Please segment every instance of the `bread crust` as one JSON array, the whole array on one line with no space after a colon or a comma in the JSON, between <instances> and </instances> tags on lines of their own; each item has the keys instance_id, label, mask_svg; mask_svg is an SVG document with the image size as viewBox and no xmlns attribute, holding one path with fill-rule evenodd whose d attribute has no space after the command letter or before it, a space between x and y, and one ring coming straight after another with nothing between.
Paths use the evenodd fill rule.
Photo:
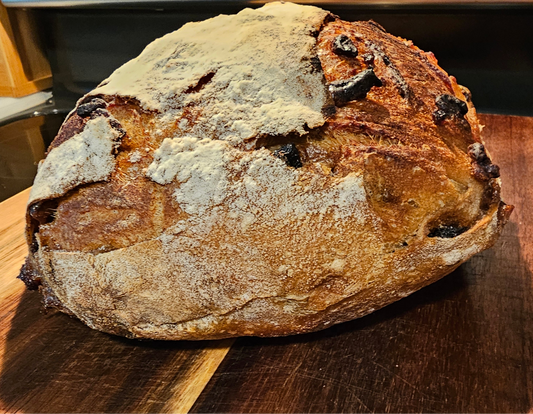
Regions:
<instances>
[{"instance_id":1,"label":"bread crust","mask_svg":"<svg viewBox=\"0 0 533 414\"><path fill-rule=\"evenodd\" d=\"M276 336L314 331L368 314L419 289L449 273L473 255L493 245L513 209L501 201L498 173L481 141L481 129L467 91L439 67L434 56L413 46L411 42L388 34L374 22L345 22L315 7L273 3L255 12L247 10L235 18L245 27L252 22L260 33L263 16L278 22L282 40L286 29L304 55L293 62L301 75L291 93L298 111L281 115L264 109L289 97L276 95L249 110L262 115L261 122L228 112L226 126L213 118L221 107L210 94L210 87L225 93L234 86L223 78L224 66L207 68L173 97L155 104L153 87L120 90L121 70L81 101L67 119L40 168L27 210L29 255L20 275L30 288L40 288L46 304L78 317L91 328L129 337L161 339L211 339L245 335ZM244 77L232 99L243 99L249 85ZM158 47L151 45L137 61L144 61ZM100 146L95 136L108 138ZM60 155L71 154L68 164ZM278 115L280 130L273 129ZM97 164L94 158L110 161Z\"/></svg>"}]
</instances>

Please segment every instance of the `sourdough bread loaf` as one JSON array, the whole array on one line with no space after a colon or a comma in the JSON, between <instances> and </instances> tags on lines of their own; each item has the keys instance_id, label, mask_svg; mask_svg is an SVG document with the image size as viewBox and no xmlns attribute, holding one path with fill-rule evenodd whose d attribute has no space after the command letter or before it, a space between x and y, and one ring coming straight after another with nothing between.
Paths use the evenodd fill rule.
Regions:
<instances>
[{"instance_id":1,"label":"sourdough bread loaf","mask_svg":"<svg viewBox=\"0 0 533 414\"><path fill-rule=\"evenodd\" d=\"M44 304L75 316L94 329L130 337L162 339L210 339L244 335L275 336L313 331L368 314L448 274L473 255L493 245L512 209L500 200L499 172L482 143L481 130L469 92L438 66L434 56L415 47L411 42L391 35L375 22L346 22L317 7L272 2L263 7L188 25L151 43L140 56L124 65L76 104L40 165L28 203L27 234L29 253L19 278L43 293Z\"/></svg>"}]
</instances>

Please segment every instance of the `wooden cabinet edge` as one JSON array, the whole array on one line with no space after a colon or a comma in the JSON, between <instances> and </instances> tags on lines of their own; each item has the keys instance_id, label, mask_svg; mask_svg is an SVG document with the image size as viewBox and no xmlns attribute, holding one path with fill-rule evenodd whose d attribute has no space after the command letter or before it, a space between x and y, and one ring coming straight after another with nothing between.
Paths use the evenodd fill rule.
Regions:
<instances>
[{"instance_id":1,"label":"wooden cabinet edge","mask_svg":"<svg viewBox=\"0 0 533 414\"><path fill-rule=\"evenodd\" d=\"M36 31L31 12L20 9L6 9L0 2L0 96L20 97L52 87L52 78L50 66L42 48Z\"/></svg>"}]
</instances>

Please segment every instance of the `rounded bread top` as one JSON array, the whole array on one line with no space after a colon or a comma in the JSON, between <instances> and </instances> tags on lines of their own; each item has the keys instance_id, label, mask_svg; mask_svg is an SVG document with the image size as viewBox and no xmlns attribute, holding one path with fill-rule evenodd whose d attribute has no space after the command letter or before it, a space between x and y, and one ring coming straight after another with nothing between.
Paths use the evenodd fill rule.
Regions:
<instances>
[{"instance_id":1,"label":"rounded bread top","mask_svg":"<svg viewBox=\"0 0 533 414\"><path fill-rule=\"evenodd\" d=\"M247 148L253 148L254 138L264 135L285 135L291 133L305 134L308 129L323 125L326 119L322 112L330 99L316 51L316 36L329 12L315 7L275 2L256 10L246 9L235 15L222 15L200 22L188 23L178 30L152 42L139 56L121 67L90 94L115 95L135 98L145 110L160 112L163 128L181 118L187 108L201 106L201 112L194 126L188 130L188 135L225 140L236 146L245 143Z\"/></svg>"}]
</instances>

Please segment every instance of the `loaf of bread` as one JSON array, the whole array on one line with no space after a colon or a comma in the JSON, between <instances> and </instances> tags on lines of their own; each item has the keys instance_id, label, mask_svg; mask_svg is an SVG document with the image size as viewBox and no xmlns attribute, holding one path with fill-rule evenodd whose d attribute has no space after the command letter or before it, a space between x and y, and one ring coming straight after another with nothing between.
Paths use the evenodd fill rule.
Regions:
<instances>
[{"instance_id":1,"label":"loaf of bread","mask_svg":"<svg viewBox=\"0 0 533 414\"><path fill-rule=\"evenodd\" d=\"M499 173L483 144L480 127L469 92L438 66L436 58L403 39L390 35L375 21L348 23L319 8L285 3L271 3L261 8L190 24L151 43L140 56L122 66L85 97L68 116L39 168L27 208L28 257L19 277L32 289L40 289L45 307L55 307L78 318L92 328L128 337L163 339L208 339L247 335L276 336L314 331L368 314L419 289L448 274L473 255L493 245L513 208L501 202Z\"/></svg>"}]
</instances>

